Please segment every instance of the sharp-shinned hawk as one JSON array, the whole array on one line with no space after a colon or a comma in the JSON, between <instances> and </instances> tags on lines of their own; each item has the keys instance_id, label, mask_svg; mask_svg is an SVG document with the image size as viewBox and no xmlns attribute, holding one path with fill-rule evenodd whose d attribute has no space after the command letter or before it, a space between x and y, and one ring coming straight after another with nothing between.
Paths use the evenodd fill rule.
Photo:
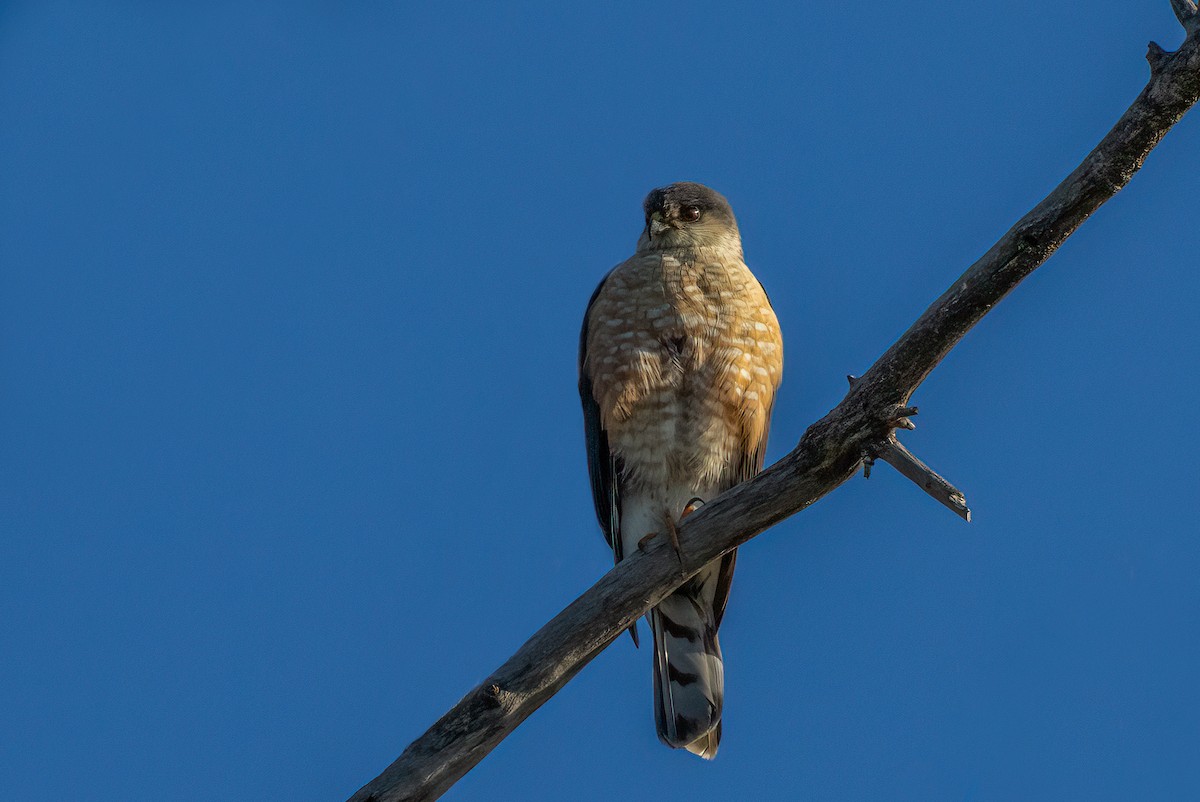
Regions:
<instances>
[{"instance_id":1,"label":"sharp-shinned hawk","mask_svg":"<svg viewBox=\"0 0 1200 802\"><path fill-rule=\"evenodd\" d=\"M674 535L675 522L689 511L761 471L774 397L782 374L782 343L778 323L764 290L744 262L739 230L731 208L724 196L698 183L678 183L652 191L644 201L645 225L634 255L608 273L589 301L581 333L579 370L591 486L599 522L618 562L654 533ZM719 746L723 697L723 666L717 633L727 601L736 557L736 550L710 563L648 613L654 644L654 701L658 734L663 743L712 759Z\"/></svg>"}]
</instances>

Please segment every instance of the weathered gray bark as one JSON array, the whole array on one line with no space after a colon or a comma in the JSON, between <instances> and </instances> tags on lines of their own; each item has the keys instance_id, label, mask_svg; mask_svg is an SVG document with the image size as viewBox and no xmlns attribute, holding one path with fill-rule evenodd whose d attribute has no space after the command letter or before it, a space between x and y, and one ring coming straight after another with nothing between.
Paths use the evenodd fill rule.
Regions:
<instances>
[{"instance_id":1,"label":"weathered gray bark","mask_svg":"<svg viewBox=\"0 0 1200 802\"><path fill-rule=\"evenodd\" d=\"M1020 282L1042 264L1083 221L1127 183L1156 144L1200 97L1200 15L1193 0L1170 0L1188 34L1183 46L1172 54L1150 45L1151 80L1127 111L1080 166L949 287L862 377L853 380L844 401L806 431L795 450L759 475L703 506L680 527L684 568L664 538L655 539L646 550L628 557L527 641L505 664L465 697L410 746L383 773L352 796L352 802L436 799L637 619L701 566L815 502L852 476L862 463L877 457L896 465L950 508L967 517L960 495L899 446L892 430L916 410L905 407L914 391L957 342Z\"/></svg>"}]
</instances>

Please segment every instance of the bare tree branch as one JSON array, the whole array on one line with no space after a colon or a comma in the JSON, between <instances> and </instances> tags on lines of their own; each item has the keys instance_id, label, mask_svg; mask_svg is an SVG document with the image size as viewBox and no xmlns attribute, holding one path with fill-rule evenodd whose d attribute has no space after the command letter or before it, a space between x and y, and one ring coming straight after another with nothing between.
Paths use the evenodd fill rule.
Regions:
<instances>
[{"instance_id":1,"label":"bare tree branch","mask_svg":"<svg viewBox=\"0 0 1200 802\"><path fill-rule=\"evenodd\" d=\"M1200 17L1192 0L1172 0L1172 5L1188 32L1181 50L1168 54L1156 45L1150 47L1151 77L1147 86L1101 142L1066 179L951 285L851 388L841 403L806 431L795 450L762 473L703 506L680 526L684 572L670 544L658 538L645 551L629 556L528 640L510 659L441 718L380 775L352 797L353 802L433 799L445 791L645 612L705 564L818 500L852 476L866 455L879 455L924 486L934 474L893 439L899 411L926 377L963 336L1028 275L1038 268L1088 216L1127 184L1152 149L1200 96ZM948 507L957 491L938 477Z\"/></svg>"}]
</instances>

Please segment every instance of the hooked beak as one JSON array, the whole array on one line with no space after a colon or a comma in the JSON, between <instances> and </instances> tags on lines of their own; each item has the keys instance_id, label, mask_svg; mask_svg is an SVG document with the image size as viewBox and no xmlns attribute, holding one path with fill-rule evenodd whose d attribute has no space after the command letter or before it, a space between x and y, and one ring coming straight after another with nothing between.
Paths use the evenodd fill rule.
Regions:
<instances>
[{"instance_id":1,"label":"hooked beak","mask_svg":"<svg viewBox=\"0 0 1200 802\"><path fill-rule=\"evenodd\" d=\"M667 229L672 228L664 220L661 212L656 211L651 214L648 224L651 237L657 236Z\"/></svg>"}]
</instances>

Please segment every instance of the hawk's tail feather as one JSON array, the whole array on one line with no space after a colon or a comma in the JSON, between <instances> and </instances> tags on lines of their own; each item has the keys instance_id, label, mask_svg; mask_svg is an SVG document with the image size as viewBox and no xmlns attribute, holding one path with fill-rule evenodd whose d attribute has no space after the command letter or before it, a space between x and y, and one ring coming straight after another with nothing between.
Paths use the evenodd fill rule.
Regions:
<instances>
[{"instance_id":1,"label":"hawk's tail feather","mask_svg":"<svg viewBox=\"0 0 1200 802\"><path fill-rule=\"evenodd\" d=\"M715 758L720 738L720 723L723 701L723 664L712 608L701 600L697 585L690 582L654 607L650 615L655 650L654 685L656 723L660 740L674 748L682 748L707 759Z\"/></svg>"},{"instance_id":2,"label":"hawk's tail feather","mask_svg":"<svg viewBox=\"0 0 1200 802\"><path fill-rule=\"evenodd\" d=\"M685 746L686 750L707 760L711 760L715 758L721 738L722 725L719 720L716 727L707 734Z\"/></svg>"}]
</instances>

